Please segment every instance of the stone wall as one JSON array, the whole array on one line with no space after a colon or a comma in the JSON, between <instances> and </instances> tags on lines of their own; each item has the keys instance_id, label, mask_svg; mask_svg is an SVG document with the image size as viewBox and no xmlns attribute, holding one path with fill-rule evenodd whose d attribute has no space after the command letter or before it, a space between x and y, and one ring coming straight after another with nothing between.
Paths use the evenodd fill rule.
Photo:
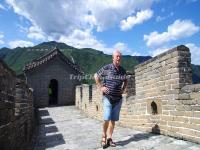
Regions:
<instances>
[{"instance_id":1,"label":"stone wall","mask_svg":"<svg viewBox=\"0 0 200 150\"><path fill-rule=\"evenodd\" d=\"M123 103L118 124L140 130L150 132L167 135L182 139L188 140L199 143L200 139L200 85L192 85L191 59L189 49L184 46L178 46L147 61L136 66L132 74L129 74L128 82L128 86L125 94L123 94ZM102 95L94 84L92 88L92 98L89 99L89 85L76 86L76 106L84 111L88 116L102 120Z\"/></svg>"},{"instance_id":2,"label":"stone wall","mask_svg":"<svg viewBox=\"0 0 200 150\"><path fill-rule=\"evenodd\" d=\"M34 117L34 110L33 103L32 92L23 81L17 79L14 72L8 68L6 64L0 60L0 150L5 150L27 149L28 142L29 143L30 143L33 133L35 124Z\"/></svg>"},{"instance_id":3,"label":"stone wall","mask_svg":"<svg viewBox=\"0 0 200 150\"><path fill-rule=\"evenodd\" d=\"M45 107L49 106L49 102L48 87L52 79L56 80L58 84L57 97L57 104L60 105L71 105L75 103L75 87L76 85L80 85L80 80L70 79L70 75L78 75L78 73L67 64L58 56L57 56L50 60L46 63L39 66L26 72L25 73L27 78L27 82L30 87L34 89L33 95L34 97L34 106L37 107Z\"/></svg>"}]
</instances>

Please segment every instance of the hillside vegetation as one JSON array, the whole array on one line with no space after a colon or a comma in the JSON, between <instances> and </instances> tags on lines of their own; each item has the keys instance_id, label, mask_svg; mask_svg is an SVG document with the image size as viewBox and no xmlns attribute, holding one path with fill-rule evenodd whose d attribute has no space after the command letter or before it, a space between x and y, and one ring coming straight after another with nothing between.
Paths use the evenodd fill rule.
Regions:
<instances>
[{"instance_id":1,"label":"hillside vegetation","mask_svg":"<svg viewBox=\"0 0 200 150\"><path fill-rule=\"evenodd\" d=\"M5 48L1 48L0 51L0 59L2 59L6 62L9 67L15 71L17 75L19 75L23 73L23 68L25 64L31 61L44 55L56 47L60 49L65 56L73 62L79 65L82 70L83 70L85 74L94 74L98 69L104 65L112 62L112 56L110 55L105 54L101 51L95 50L96 49L86 48L78 49L67 45L63 43L58 43L54 41L50 42L44 42L38 45L31 47L18 47L14 49ZM150 56L135 56L125 55L127 56L123 56L122 62L122 66L127 70L129 71L133 71L134 67L134 66L147 60L151 58ZM193 73L193 82L195 83L199 83L200 81L200 66L198 65L192 65ZM87 83L90 81L86 81Z\"/></svg>"}]
</instances>

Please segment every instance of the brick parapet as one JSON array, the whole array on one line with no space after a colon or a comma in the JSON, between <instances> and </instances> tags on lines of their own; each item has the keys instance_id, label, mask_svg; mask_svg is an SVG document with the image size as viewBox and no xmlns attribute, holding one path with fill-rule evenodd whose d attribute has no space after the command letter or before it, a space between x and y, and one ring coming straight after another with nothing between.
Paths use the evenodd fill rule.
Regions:
<instances>
[{"instance_id":1,"label":"brick parapet","mask_svg":"<svg viewBox=\"0 0 200 150\"><path fill-rule=\"evenodd\" d=\"M130 78L129 79L128 88L123 96L123 103L118 124L140 130L172 136L178 138L188 140L199 143L200 139L200 108L199 103L200 91L199 93L200 85L192 85L191 59L191 55L188 48L182 45L172 49L136 66L132 74L129 73ZM102 120L102 96L98 88L93 85L92 92L92 101L88 97L89 89L88 85L76 87L76 102L80 104L76 106L84 111L88 116ZM80 98L80 87L83 87L82 100ZM95 109L98 105L98 111Z\"/></svg>"},{"instance_id":2,"label":"brick parapet","mask_svg":"<svg viewBox=\"0 0 200 150\"><path fill-rule=\"evenodd\" d=\"M0 149L5 150L26 149L26 147L31 140L34 130L35 123L34 116L34 110L33 103L32 92L23 81L17 79L13 71L6 66L3 62L0 62Z\"/></svg>"}]
</instances>

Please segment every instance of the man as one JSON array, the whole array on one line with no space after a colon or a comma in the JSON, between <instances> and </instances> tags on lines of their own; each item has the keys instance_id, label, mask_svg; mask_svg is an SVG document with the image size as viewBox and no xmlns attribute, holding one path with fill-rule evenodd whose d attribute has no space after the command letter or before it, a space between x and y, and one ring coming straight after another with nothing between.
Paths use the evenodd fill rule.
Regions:
<instances>
[{"instance_id":1,"label":"man","mask_svg":"<svg viewBox=\"0 0 200 150\"><path fill-rule=\"evenodd\" d=\"M119 51L115 51L113 54L113 63L106 65L99 70L95 75L95 79L96 83L103 95L103 107L104 113L103 132L101 144L103 148L105 148L109 146L115 147L117 145L113 142L112 138L112 136L114 129L115 125L115 121L119 121L119 115L122 103L122 93L123 93L125 89L127 84L126 75L126 71L120 66L122 55Z\"/></svg>"}]
</instances>

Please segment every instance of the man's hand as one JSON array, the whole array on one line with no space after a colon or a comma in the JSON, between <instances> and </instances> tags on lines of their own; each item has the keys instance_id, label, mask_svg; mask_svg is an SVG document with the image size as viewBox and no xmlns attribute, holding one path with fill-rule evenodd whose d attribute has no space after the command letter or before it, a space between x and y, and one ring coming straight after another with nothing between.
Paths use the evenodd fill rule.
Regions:
<instances>
[{"instance_id":1,"label":"man's hand","mask_svg":"<svg viewBox=\"0 0 200 150\"><path fill-rule=\"evenodd\" d=\"M102 93L109 94L109 89L107 87L103 86L101 88Z\"/></svg>"},{"instance_id":2,"label":"man's hand","mask_svg":"<svg viewBox=\"0 0 200 150\"><path fill-rule=\"evenodd\" d=\"M102 86L101 81L97 74L95 74L94 77L97 85L101 91L103 93L108 94L109 93L109 89L105 86Z\"/></svg>"},{"instance_id":3,"label":"man's hand","mask_svg":"<svg viewBox=\"0 0 200 150\"><path fill-rule=\"evenodd\" d=\"M123 87L121 90L121 94L125 94L126 92L126 88L124 89Z\"/></svg>"},{"instance_id":4,"label":"man's hand","mask_svg":"<svg viewBox=\"0 0 200 150\"><path fill-rule=\"evenodd\" d=\"M127 84L127 80L126 79L123 83L121 91L121 94L123 94L127 92L126 89Z\"/></svg>"}]
</instances>

